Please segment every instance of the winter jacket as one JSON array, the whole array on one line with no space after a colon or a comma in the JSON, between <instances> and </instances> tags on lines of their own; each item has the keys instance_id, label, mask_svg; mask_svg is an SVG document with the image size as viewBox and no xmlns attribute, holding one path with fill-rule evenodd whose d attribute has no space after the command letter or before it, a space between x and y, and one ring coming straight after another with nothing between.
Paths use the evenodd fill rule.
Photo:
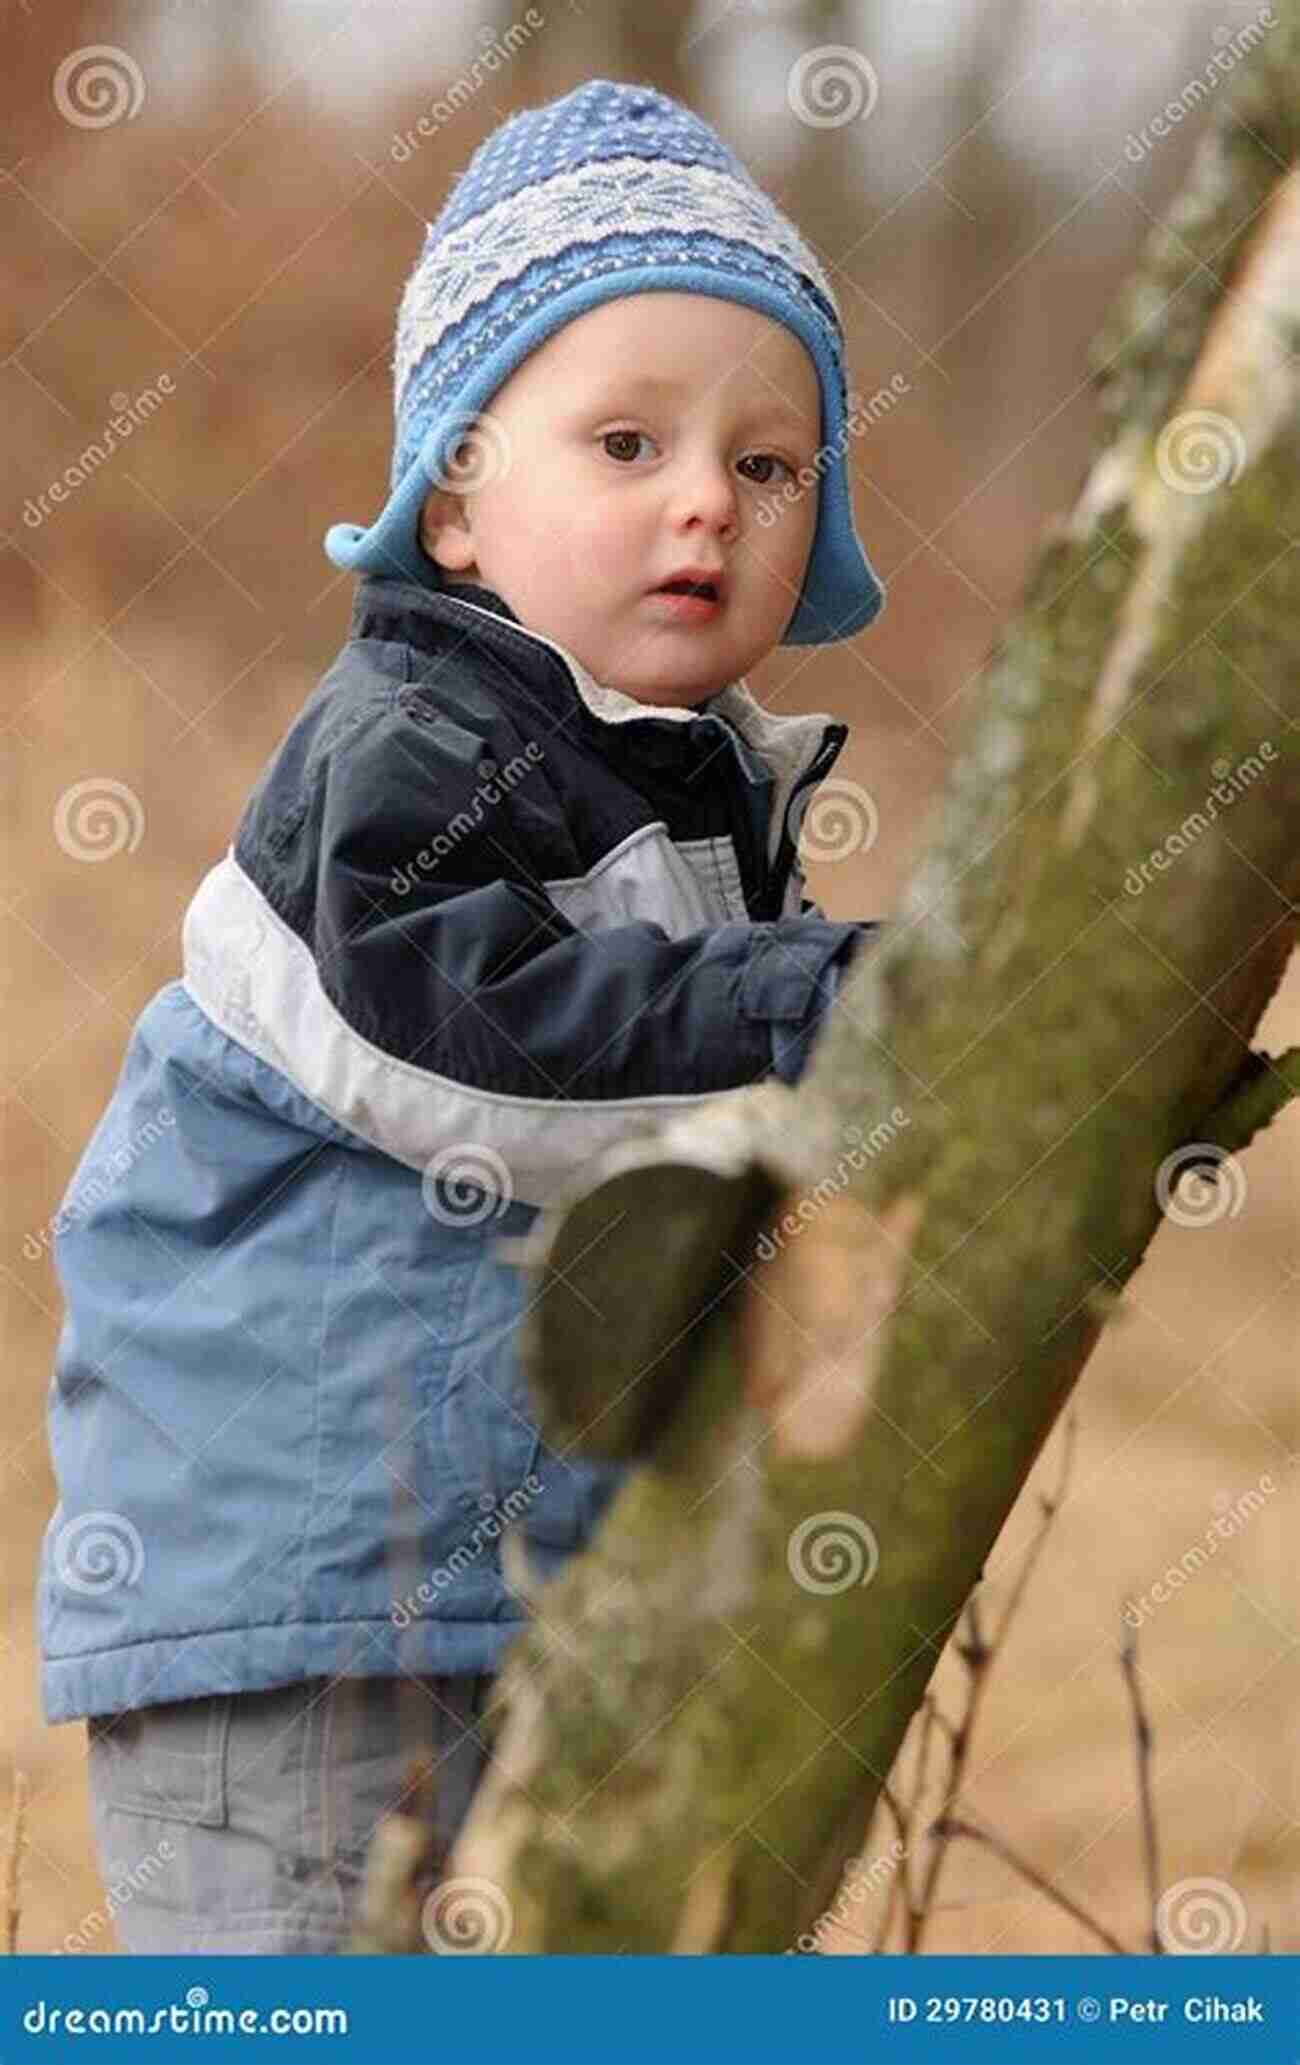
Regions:
<instances>
[{"instance_id":1,"label":"winter jacket","mask_svg":"<svg viewBox=\"0 0 1300 2065\"><path fill-rule=\"evenodd\" d=\"M531 1280L498 1253L604 1148L773 1071L792 1081L812 1032L869 925L827 921L804 896L795 843L811 791L839 756L848 728L821 716L774 716L737 681L697 708L647 706L593 681L569 653L523 626L491 591L366 577L357 586L348 638L257 780L229 850L203 879L183 919L183 974L156 993L134 1025L117 1085L64 1195L53 1246L66 1311L49 1392L48 1433L60 1499L43 1542L37 1604L43 1708L50 1722L318 1676L492 1671L529 1611L500 1558L503 1530L517 1531L530 1576L544 1579L587 1540L626 1470L542 1445L514 1347Z\"/></svg>"}]
</instances>

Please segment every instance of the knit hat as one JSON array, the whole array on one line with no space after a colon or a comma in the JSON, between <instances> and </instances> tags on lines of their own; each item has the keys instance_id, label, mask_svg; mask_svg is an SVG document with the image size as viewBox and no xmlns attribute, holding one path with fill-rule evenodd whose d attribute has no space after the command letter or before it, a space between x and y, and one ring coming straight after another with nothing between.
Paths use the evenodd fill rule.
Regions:
<instances>
[{"instance_id":1,"label":"knit hat","mask_svg":"<svg viewBox=\"0 0 1300 2065\"><path fill-rule=\"evenodd\" d=\"M804 585L780 643L813 646L851 637L878 615L885 595L854 530L845 459L847 403L839 309L829 281L803 238L711 128L690 110L651 87L590 80L554 103L516 112L480 144L449 194L401 296L394 362L395 433L389 499L371 528L336 522L325 535L325 550L336 567L437 583L439 571L418 542L419 513L431 487L448 485L447 465L475 417L523 360L566 323L601 303L648 290L701 292L741 303L785 325L803 342L817 369L821 394L818 517Z\"/></svg>"}]
</instances>

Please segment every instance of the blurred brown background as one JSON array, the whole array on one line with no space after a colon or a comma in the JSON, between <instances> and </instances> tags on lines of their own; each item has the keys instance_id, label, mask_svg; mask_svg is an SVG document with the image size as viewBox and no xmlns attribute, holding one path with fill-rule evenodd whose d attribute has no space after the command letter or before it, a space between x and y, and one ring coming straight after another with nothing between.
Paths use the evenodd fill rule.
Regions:
<instances>
[{"instance_id":1,"label":"blurred brown background","mask_svg":"<svg viewBox=\"0 0 1300 2065\"><path fill-rule=\"evenodd\" d=\"M850 451L859 531L890 592L881 624L846 647L776 653L750 681L774 709L836 711L854 727L837 771L870 789L881 825L872 851L809 871L812 890L834 917L890 911L976 674L1048 519L1071 503L1094 431L1085 349L1149 227L1178 186L1220 88L1184 111L1177 96L1260 12L1233 0L934 1L924 9L775 0L547 1L528 10L477 0L256 0L80 4L4 5L0 419L6 446L0 552L6 726L3 897L5 1198L0 1244L9 1398L2 1439L5 1615L0 1627L0 1817L17 1766L32 1782L20 1951L109 1947L87 1833L83 1724L43 1725L31 1625L33 1561L55 1497L44 1439L44 1399L61 1310L45 1229L114 1079L135 1013L177 969L184 904L228 841L247 787L345 634L352 587L320 548L330 521L372 520L388 480L392 323L401 286L455 171L503 116L595 76L648 80L710 118L815 243L836 284L849 336L850 386L895 397ZM1143 1925L1131 1736L1117 1657L1122 1601L1141 1596L1265 1476L1272 1486L1218 1551L1144 1617L1140 1655L1154 1725L1164 1884L1221 1879L1245 1907L1247 1948L1300 1949L1296 1495L1300 1112L1294 1108L1247 1152L1241 1209L1205 1225L1164 1227L1081 1385L1075 1480L980 1723L969 1807L1134 1944ZM952 1855L933 1950L1089 1951L1092 1939L988 1854L965 1845ZM1004 1597L1059 1461L1057 1432L989 1563L990 1600ZM129 817L124 843L105 814L89 863L55 836L59 802L83 781ZM843 90L800 119L787 92L801 59L839 45ZM1300 1037L1296 964L1261 1033L1270 1048ZM131 425L110 457L70 487L67 472L116 414ZM1170 101L1181 111L1157 140L1148 125Z\"/></svg>"}]
</instances>

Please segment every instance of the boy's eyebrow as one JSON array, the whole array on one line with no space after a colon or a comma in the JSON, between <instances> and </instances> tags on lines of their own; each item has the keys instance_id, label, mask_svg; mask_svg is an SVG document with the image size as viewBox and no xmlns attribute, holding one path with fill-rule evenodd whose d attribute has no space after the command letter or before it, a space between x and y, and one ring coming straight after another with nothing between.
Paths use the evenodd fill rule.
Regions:
<instances>
[{"instance_id":1,"label":"boy's eyebrow","mask_svg":"<svg viewBox=\"0 0 1300 2065\"><path fill-rule=\"evenodd\" d=\"M616 393L651 392L674 396L680 393L684 384L673 379L648 373L626 373L618 372L599 385L597 392L602 398L611 397ZM803 413L777 394L758 397L747 412L751 417L786 421L793 429L806 430L807 420Z\"/></svg>"}]
</instances>

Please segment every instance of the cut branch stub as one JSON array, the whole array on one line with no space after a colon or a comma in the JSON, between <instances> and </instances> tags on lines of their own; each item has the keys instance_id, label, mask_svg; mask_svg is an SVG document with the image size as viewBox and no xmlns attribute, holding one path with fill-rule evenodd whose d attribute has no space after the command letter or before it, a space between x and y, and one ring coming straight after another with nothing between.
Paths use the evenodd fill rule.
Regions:
<instances>
[{"instance_id":1,"label":"cut branch stub","mask_svg":"<svg viewBox=\"0 0 1300 2065\"><path fill-rule=\"evenodd\" d=\"M497 1242L502 1257L533 1270L539 1291L519 1329L520 1356L536 1404L540 1429L548 1445L618 1462L644 1455L673 1415L695 1354L694 1330L748 1276L756 1236L785 1184L807 1171L808 1128L792 1129L793 1092L771 1080L681 1116L655 1135L609 1152L541 1218L525 1240Z\"/></svg>"}]
</instances>

